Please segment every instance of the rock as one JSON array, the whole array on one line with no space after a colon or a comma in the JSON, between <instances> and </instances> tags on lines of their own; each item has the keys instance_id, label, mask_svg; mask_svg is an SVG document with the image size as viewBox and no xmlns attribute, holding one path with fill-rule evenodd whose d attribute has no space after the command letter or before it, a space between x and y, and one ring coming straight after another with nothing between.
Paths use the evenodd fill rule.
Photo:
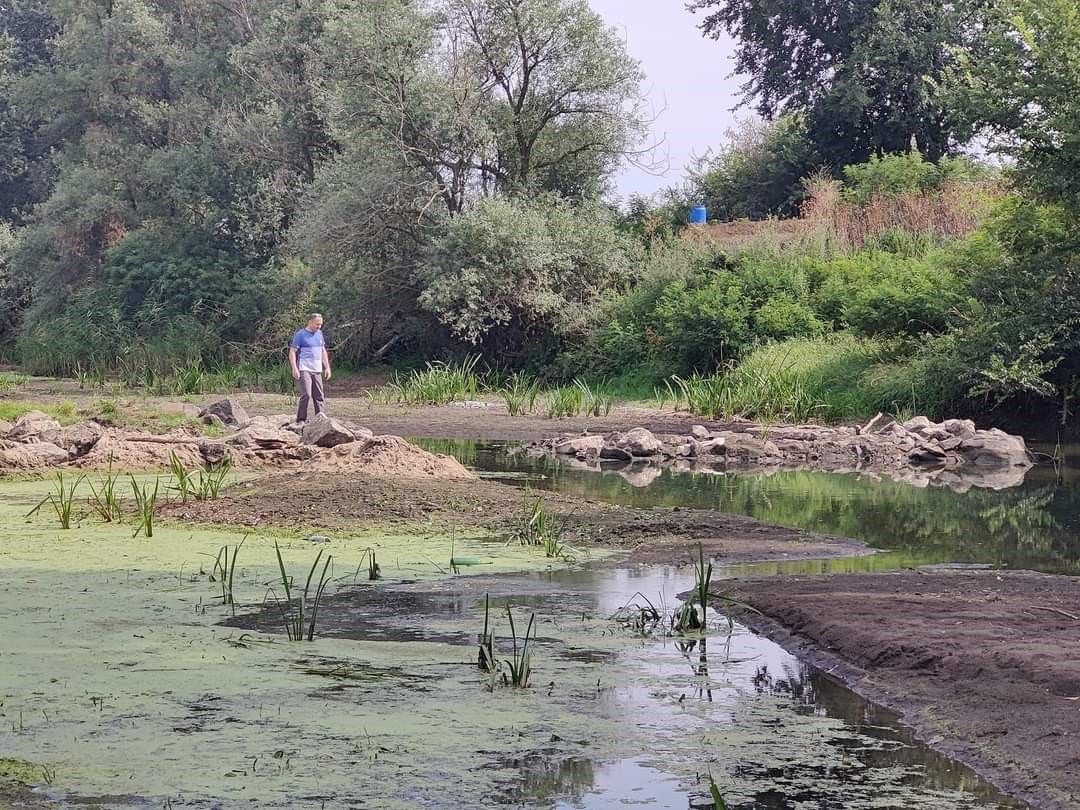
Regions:
<instances>
[{"instance_id":1,"label":"rock","mask_svg":"<svg viewBox=\"0 0 1080 810\"><path fill-rule=\"evenodd\" d=\"M320 447L333 447L355 441L357 437L353 431L337 420L324 414L318 414L305 424L302 435L303 443Z\"/></svg>"},{"instance_id":2,"label":"rock","mask_svg":"<svg viewBox=\"0 0 1080 810\"><path fill-rule=\"evenodd\" d=\"M613 445L605 445L600 450L599 455L601 459L621 461L630 461L634 458L630 452Z\"/></svg>"},{"instance_id":3,"label":"rock","mask_svg":"<svg viewBox=\"0 0 1080 810\"><path fill-rule=\"evenodd\" d=\"M955 448L955 452L967 463L982 467L994 468L1005 467L1031 467L1031 460L1024 441L1021 437L1011 436L1000 431L984 431L971 438L965 439Z\"/></svg>"},{"instance_id":4,"label":"rock","mask_svg":"<svg viewBox=\"0 0 1080 810\"><path fill-rule=\"evenodd\" d=\"M211 404L199 411L199 417L207 424L213 424L213 417L217 417L225 424L232 427L242 427L250 423L250 419L243 407L235 399L227 398Z\"/></svg>"},{"instance_id":5,"label":"rock","mask_svg":"<svg viewBox=\"0 0 1080 810\"><path fill-rule=\"evenodd\" d=\"M701 425L693 425L690 430L690 435L695 439L701 441L709 439L711 434L708 429Z\"/></svg>"},{"instance_id":6,"label":"rock","mask_svg":"<svg viewBox=\"0 0 1080 810\"><path fill-rule=\"evenodd\" d=\"M30 411L19 418L7 435L7 439L17 441L24 441L31 438L36 438L47 432L59 430L61 426L58 421L39 411Z\"/></svg>"},{"instance_id":7,"label":"rock","mask_svg":"<svg viewBox=\"0 0 1080 810\"><path fill-rule=\"evenodd\" d=\"M592 457L598 456L605 443L604 437L598 435L589 435L557 441L554 447L554 452L561 455L568 455Z\"/></svg>"},{"instance_id":8,"label":"rock","mask_svg":"<svg viewBox=\"0 0 1080 810\"><path fill-rule=\"evenodd\" d=\"M939 447L931 444L922 444L909 453L908 457L912 463L920 465L938 465L942 464L946 461L948 454Z\"/></svg>"},{"instance_id":9,"label":"rock","mask_svg":"<svg viewBox=\"0 0 1080 810\"><path fill-rule=\"evenodd\" d=\"M80 424L54 430L45 431L39 435L41 441L50 443L63 449L70 455L74 457L81 457L87 454L94 447L104 434L104 429L95 422L85 422Z\"/></svg>"},{"instance_id":10,"label":"rock","mask_svg":"<svg viewBox=\"0 0 1080 810\"><path fill-rule=\"evenodd\" d=\"M909 431L920 432L925 429L935 426L927 416L917 416L903 423L902 427Z\"/></svg>"},{"instance_id":11,"label":"rock","mask_svg":"<svg viewBox=\"0 0 1080 810\"><path fill-rule=\"evenodd\" d=\"M616 447L627 452L633 457L648 457L660 454L663 448L663 444L656 436L646 429L642 428L635 428L623 434L618 434L614 442Z\"/></svg>"},{"instance_id":12,"label":"rock","mask_svg":"<svg viewBox=\"0 0 1080 810\"><path fill-rule=\"evenodd\" d=\"M0 438L6 437L9 432L13 429L14 425L6 420L0 420Z\"/></svg>"},{"instance_id":13,"label":"rock","mask_svg":"<svg viewBox=\"0 0 1080 810\"><path fill-rule=\"evenodd\" d=\"M228 447L222 442L209 441L205 440L199 442L198 448L201 456L206 464L211 465L218 465L228 457Z\"/></svg>"},{"instance_id":14,"label":"rock","mask_svg":"<svg viewBox=\"0 0 1080 810\"><path fill-rule=\"evenodd\" d=\"M696 443L694 455L698 457L727 455L727 441L724 437L719 437Z\"/></svg>"},{"instance_id":15,"label":"rock","mask_svg":"<svg viewBox=\"0 0 1080 810\"><path fill-rule=\"evenodd\" d=\"M940 426L953 436L964 438L973 438L977 434L975 423L970 420L951 419L943 422Z\"/></svg>"},{"instance_id":16,"label":"rock","mask_svg":"<svg viewBox=\"0 0 1080 810\"><path fill-rule=\"evenodd\" d=\"M653 483L656 479L662 475L662 468L658 465L647 463L638 463L619 471L618 474L632 486L636 488L642 488L647 487Z\"/></svg>"},{"instance_id":17,"label":"rock","mask_svg":"<svg viewBox=\"0 0 1080 810\"><path fill-rule=\"evenodd\" d=\"M249 449L278 450L300 444L302 439L296 434L281 428L257 425L250 426L224 440L227 444Z\"/></svg>"},{"instance_id":18,"label":"rock","mask_svg":"<svg viewBox=\"0 0 1080 810\"><path fill-rule=\"evenodd\" d=\"M38 469L50 467L65 463L69 460L69 453L62 448L49 442L36 441L32 443L11 445L6 448L0 450L0 469Z\"/></svg>"}]
</instances>

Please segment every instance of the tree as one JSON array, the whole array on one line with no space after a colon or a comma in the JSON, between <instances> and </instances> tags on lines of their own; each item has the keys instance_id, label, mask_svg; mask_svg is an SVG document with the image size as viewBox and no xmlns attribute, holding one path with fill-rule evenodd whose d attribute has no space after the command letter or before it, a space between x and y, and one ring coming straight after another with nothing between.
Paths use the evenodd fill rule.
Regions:
<instances>
[{"instance_id":1,"label":"tree","mask_svg":"<svg viewBox=\"0 0 1080 810\"><path fill-rule=\"evenodd\" d=\"M802 0L692 0L689 9L709 12L700 27L706 36L717 38L726 33L738 40L735 73L750 77L743 86L744 101L769 120L779 114L806 112L809 136L822 156L835 168L865 161L871 154L905 152L914 146L934 162L955 147L958 129L937 83L952 59L952 46L962 43L965 33L975 27L980 0L943 3L936 0L862 0L858 2L806 2Z\"/></svg>"},{"instance_id":2,"label":"tree","mask_svg":"<svg viewBox=\"0 0 1080 810\"><path fill-rule=\"evenodd\" d=\"M773 122L748 121L729 133L729 142L718 154L701 159L689 168L687 196L689 203L706 205L711 217L725 221L743 219L761 220L772 216L793 217L798 215L806 194L803 180L821 168L821 161L807 135L804 116L783 116Z\"/></svg>"},{"instance_id":3,"label":"tree","mask_svg":"<svg viewBox=\"0 0 1080 810\"><path fill-rule=\"evenodd\" d=\"M1080 72L1080 15L1074 0L1007 0L988 15L985 31L960 57L948 74L953 97L973 127L990 133L996 148L1014 159L1028 188L1048 200L1064 202L1080 212Z\"/></svg>"}]
</instances>

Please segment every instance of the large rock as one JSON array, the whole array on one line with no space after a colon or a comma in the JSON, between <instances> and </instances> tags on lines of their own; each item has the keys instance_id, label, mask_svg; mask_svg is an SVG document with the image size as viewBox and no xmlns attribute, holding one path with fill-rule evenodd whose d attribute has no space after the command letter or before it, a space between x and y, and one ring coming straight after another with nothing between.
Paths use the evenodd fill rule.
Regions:
<instances>
[{"instance_id":1,"label":"large rock","mask_svg":"<svg viewBox=\"0 0 1080 810\"><path fill-rule=\"evenodd\" d=\"M86 422L76 425L43 432L39 437L41 441L50 443L63 449L73 457L82 457L93 449L104 434L104 429L95 422Z\"/></svg>"},{"instance_id":2,"label":"large rock","mask_svg":"<svg viewBox=\"0 0 1080 810\"><path fill-rule=\"evenodd\" d=\"M18 419L13 427L8 433L6 438L15 441L24 441L34 438L38 438L44 433L61 429L60 423L43 412L37 411L29 411Z\"/></svg>"},{"instance_id":3,"label":"large rock","mask_svg":"<svg viewBox=\"0 0 1080 810\"><path fill-rule=\"evenodd\" d=\"M340 422L324 413L320 413L306 423L303 429L302 437L304 444L322 447L334 447L356 441L356 436L355 432Z\"/></svg>"},{"instance_id":4,"label":"large rock","mask_svg":"<svg viewBox=\"0 0 1080 810\"><path fill-rule=\"evenodd\" d=\"M625 433L613 435L609 444L613 444L617 448L625 451L634 457L649 457L661 454L664 445L656 436L646 429L642 428L635 428Z\"/></svg>"},{"instance_id":5,"label":"large rock","mask_svg":"<svg viewBox=\"0 0 1080 810\"><path fill-rule=\"evenodd\" d=\"M695 442L693 450L693 455L698 457L719 456L727 455L727 440L723 437L716 438Z\"/></svg>"},{"instance_id":6,"label":"large rock","mask_svg":"<svg viewBox=\"0 0 1080 810\"><path fill-rule=\"evenodd\" d=\"M967 463L982 467L1030 467L1032 462L1024 441L1021 437L1010 435L996 429L982 431L972 438L965 439L953 450Z\"/></svg>"},{"instance_id":7,"label":"large rock","mask_svg":"<svg viewBox=\"0 0 1080 810\"><path fill-rule=\"evenodd\" d=\"M693 425L690 430L690 435L695 439L701 441L707 440L711 436L709 431L704 425Z\"/></svg>"},{"instance_id":8,"label":"large rock","mask_svg":"<svg viewBox=\"0 0 1080 810\"><path fill-rule=\"evenodd\" d=\"M301 439L296 433L272 425L258 424L254 423L224 440L228 444L247 449L278 450L295 446L301 443Z\"/></svg>"},{"instance_id":9,"label":"large rock","mask_svg":"<svg viewBox=\"0 0 1080 810\"><path fill-rule=\"evenodd\" d=\"M0 469L11 470L27 470L47 468L63 464L69 460L69 453L62 448L49 442L35 441L30 443L9 445L4 448L0 449Z\"/></svg>"},{"instance_id":10,"label":"large rock","mask_svg":"<svg viewBox=\"0 0 1080 810\"><path fill-rule=\"evenodd\" d=\"M242 406L235 399L227 398L211 404L199 411L199 417L208 424L214 423L214 417L218 418L226 425L232 427L243 427L250 423L250 418Z\"/></svg>"},{"instance_id":11,"label":"large rock","mask_svg":"<svg viewBox=\"0 0 1080 810\"><path fill-rule=\"evenodd\" d=\"M565 439L556 443L554 447L555 454L564 455L582 456L587 458L598 456L604 446L605 440L601 435L589 435Z\"/></svg>"}]
</instances>

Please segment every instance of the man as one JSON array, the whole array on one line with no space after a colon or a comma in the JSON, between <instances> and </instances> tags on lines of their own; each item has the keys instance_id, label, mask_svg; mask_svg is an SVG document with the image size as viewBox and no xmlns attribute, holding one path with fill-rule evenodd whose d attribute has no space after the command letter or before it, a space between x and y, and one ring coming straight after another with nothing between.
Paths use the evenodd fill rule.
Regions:
<instances>
[{"instance_id":1,"label":"man","mask_svg":"<svg viewBox=\"0 0 1080 810\"><path fill-rule=\"evenodd\" d=\"M307 421L309 403L314 401L315 415L324 412L324 402L323 379L329 380L332 375L329 358L321 328L323 324L323 317L318 313L312 313L306 326L295 333L290 344L289 359L293 376L299 385L299 402L297 416L297 424L302 427Z\"/></svg>"}]
</instances>

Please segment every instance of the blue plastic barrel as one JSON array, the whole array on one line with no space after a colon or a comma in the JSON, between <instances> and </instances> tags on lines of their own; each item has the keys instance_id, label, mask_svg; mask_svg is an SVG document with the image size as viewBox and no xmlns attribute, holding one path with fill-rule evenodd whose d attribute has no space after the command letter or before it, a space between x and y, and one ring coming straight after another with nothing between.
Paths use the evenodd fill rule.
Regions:
<instances>
[{"instance_id":1,"label":"blue plastic barrel","mask_svg":"<svg viewBox=\"0 0 1080 810\"><path fill-rule=\"evenodd\" d=\"M692 208L690 215L690 224L705 224L707 221L707 210L705 206L697 206Z\"/></svg>"}]
</instances>

